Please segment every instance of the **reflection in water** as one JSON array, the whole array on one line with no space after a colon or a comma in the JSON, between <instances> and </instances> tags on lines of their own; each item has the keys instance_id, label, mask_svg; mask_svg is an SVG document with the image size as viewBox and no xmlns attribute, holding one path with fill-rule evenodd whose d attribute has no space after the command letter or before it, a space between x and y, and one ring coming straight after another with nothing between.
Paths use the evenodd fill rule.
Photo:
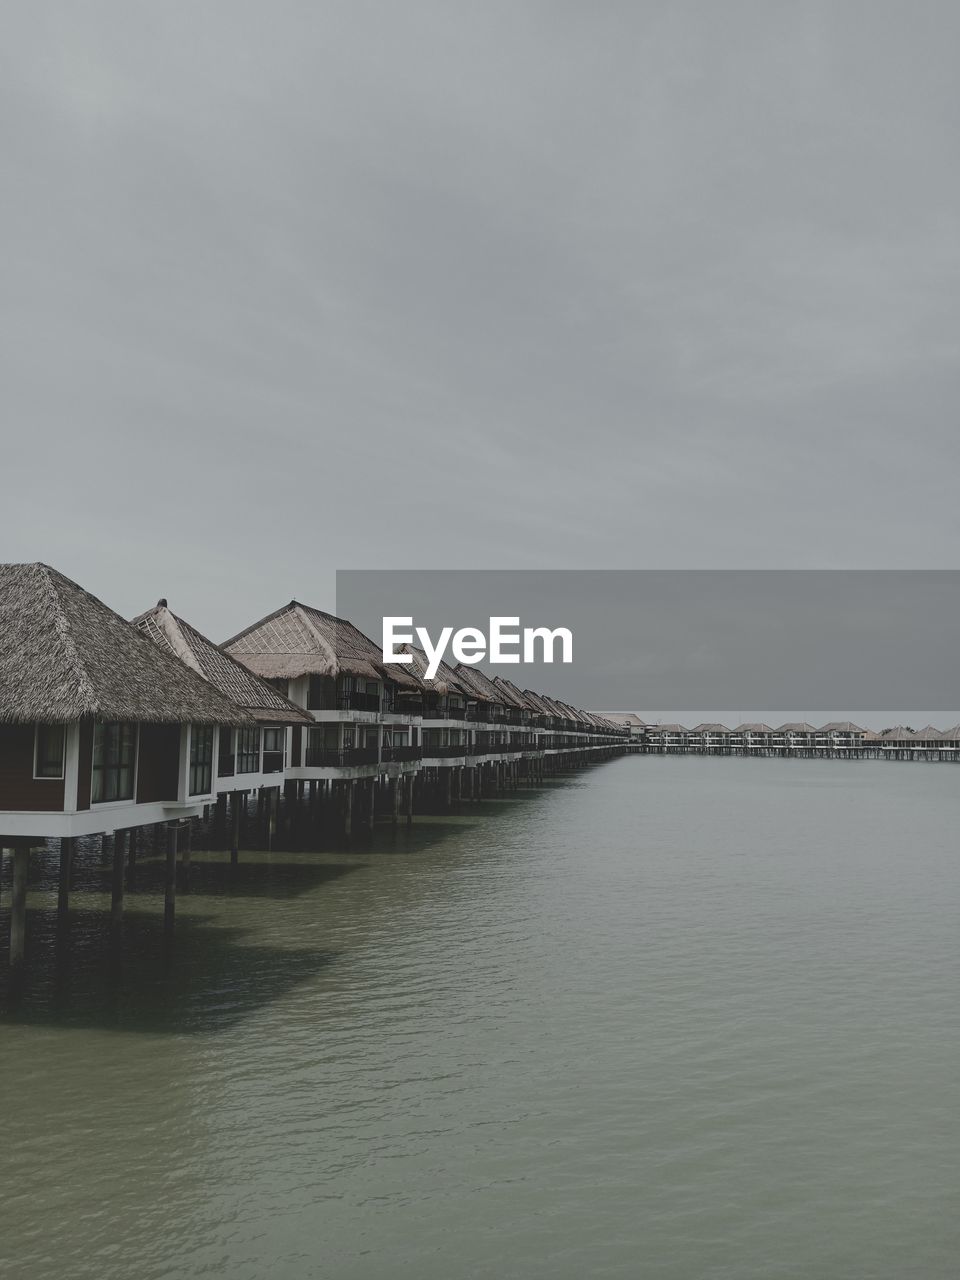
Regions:
<instances>
[{"instance_id":1,"label":"reflection in water","mask_svg":"<svg viewBox=\"0 0 960 1280\"><path fill-rule=\"evenodd\" d=\"M30 889L29 966L21 992L0 991L1 1204L0 1273L20 1277L330 1277L570 1276L952 1276L959 1241L952 1205L959 1122L956 912L960 883L951 835L959 802L952 768L830 762L649 759L621 761L527 792L320 855L248 854L235 870L223 854L194 854L190 895L179 897L175 948L164 950L160 859L138 862L119 946L110 943L109 876L94 845L79 858L69 928L57 934L55 859L37 866ZM6 928L10 884L4 882L0 929Z\"/></svg>"}]
</instances>

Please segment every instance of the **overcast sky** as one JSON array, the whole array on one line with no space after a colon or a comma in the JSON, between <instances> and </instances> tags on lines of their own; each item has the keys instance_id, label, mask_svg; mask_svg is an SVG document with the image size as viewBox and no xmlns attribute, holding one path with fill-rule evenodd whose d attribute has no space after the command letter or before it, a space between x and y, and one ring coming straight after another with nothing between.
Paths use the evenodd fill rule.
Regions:
<instances>
[{"instance_id":1,"label":"overcast sky","mask_svg":"<svg viewBox=\"0 0 960 1280\"><path fill-rule=\"evenodd\" d=\"M960 140L960 5L928 2L727 3L319 2L180 0L44 3L5 4L0 64L0 385L3 403L2 559L51 561L129 616L163 596L216 640L294 596L332 608L335 567L955 567L957 558Z\"/></svg>"}]
</instances>

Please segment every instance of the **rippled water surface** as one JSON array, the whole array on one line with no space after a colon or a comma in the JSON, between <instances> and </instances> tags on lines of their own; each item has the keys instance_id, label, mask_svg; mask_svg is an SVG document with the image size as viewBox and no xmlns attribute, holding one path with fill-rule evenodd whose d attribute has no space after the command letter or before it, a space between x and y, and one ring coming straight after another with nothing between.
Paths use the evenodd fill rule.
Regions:
<instances>
[{"instance_id":1,"label":"rippled water surface","mask_svg":"<svg viewBox=\"0 0 960 1280\"><path fill-rule=\"evenodd\" d=\"M509 798L377 835L372 844L320 855L249 855L235 874L220 854L194 855L193 894L179 899L176 952L163 960L159 862L141 864L128 906L122 955L111 955L105 914L109 872L91 855L80 865L70 936L56 944L54 866L30 883L30 978L18 1001L0 995L0 1274L16 1277L229 1277L233 1280L514 1277L955 1277L960 1269L957 1205L960 1156L959 770L950 765L626 758ZM6 937L10 865L5 865L0 923Z\"/></svg>"}]
</instances>

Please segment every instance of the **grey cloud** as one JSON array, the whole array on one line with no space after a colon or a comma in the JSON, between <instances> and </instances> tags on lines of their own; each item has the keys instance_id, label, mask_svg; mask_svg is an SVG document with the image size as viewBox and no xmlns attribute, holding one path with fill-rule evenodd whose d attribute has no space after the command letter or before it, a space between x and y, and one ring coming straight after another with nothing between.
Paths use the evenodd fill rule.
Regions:
<instances>
[{"instance_id":1,"label":"grey cloud","mask_svg":"<svg viewBox=\"0 0 960 1280\"><path fill-rule=\"evenodd\" d=\"M294 594L330 605L336 566L951 566L955 560L960 243L956 154L960 107L954 62L960 15L953 4L371 4L111 3L11 6L0 56L0 233L6 250L0 316L5 433L4 558L47 558L130 614L161 594L215 637L225 635Z\"/></svg>"}]
</instances>

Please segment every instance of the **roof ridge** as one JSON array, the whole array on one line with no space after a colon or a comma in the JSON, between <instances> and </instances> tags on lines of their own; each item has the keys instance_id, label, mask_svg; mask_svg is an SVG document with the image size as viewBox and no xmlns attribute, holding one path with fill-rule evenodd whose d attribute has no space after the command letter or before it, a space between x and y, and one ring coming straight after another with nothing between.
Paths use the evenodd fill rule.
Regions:
<instances>
[{"instance_id":1,"label":"roof ridge","mask_svg":"<svg viewBox=\"0 0 960 1280\"><path fill-rule=\"evenodd\" d=\"M56 629L62 640L68 659L76 674L78 690L85 701L90 714L96 714L96 697L93 683L81 657L79 648L74 638L70 624L63 607L60 592L54 580L54 575L60 576L52 567L42 562L36 562L35 568L53 602ZM83 588L76 584L79 590L83 593Z\"/></svg>"},{"instance_id":2,"label":"roof ridge","mask_svg":"<svg viewBox=\"0 0 960 1280\"><path fill-rule=\"evenodd\" d=\"M339 667L336 651L329 644L323 636L308 614L309 606L305 606L297 601L292 601L291 604L298 618L303 622L314 639L322 656L329 660L334 671Z\"/></svg>"},{"instance_id":3,"label":"roof ridge","mask_svg":"<svg viewBox=\"0 0 960 1280\"><path fill-rule=\"evenodd\" d=\"M191 647L183 633L185 623L166 606L158 606L155 611L157 624L167 638L175 655L186 665L205 678L205 674Z\"/></svg>"}]
</instances>

